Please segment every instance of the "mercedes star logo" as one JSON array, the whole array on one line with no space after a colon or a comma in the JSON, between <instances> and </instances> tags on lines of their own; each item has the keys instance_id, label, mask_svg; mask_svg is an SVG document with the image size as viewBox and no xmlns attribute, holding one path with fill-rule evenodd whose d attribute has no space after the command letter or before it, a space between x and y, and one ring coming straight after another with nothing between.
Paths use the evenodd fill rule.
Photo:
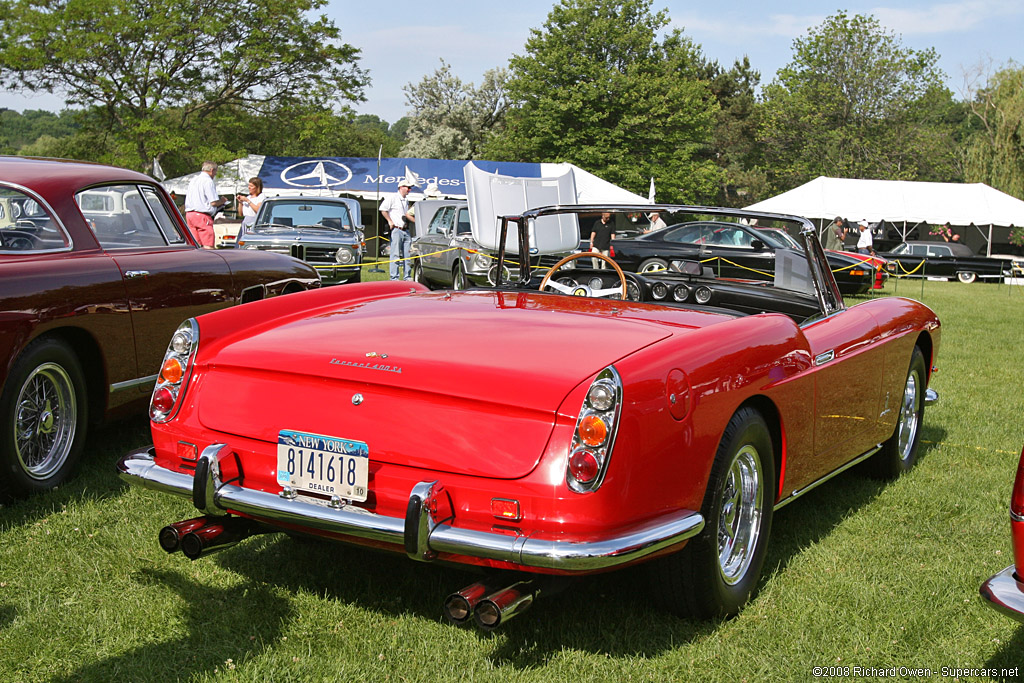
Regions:
<instances>
[{"instance_id":1,"label":"mercedes star logo","mask_svg":"<svg viewBox=\"0 0 1024 683\"><path fill-rule=\"evenodd\" d=\"M283 182L289 185L306 189L329 188L343 185L351 180L353 175L351 170L343 164L332 160L323 159L303 161L288 167L281 172L281 178Z\"/></svg>"}]
</instances>

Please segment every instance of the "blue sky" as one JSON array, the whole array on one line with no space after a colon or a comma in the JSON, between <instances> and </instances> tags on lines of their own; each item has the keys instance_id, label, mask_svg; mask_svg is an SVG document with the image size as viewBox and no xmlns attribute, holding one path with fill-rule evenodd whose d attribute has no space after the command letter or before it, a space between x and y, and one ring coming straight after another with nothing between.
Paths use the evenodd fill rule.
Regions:
<instances>
[{"instance_id":1,"label":"blue sky","mask_svg":"<svg viewBox=\"0 0 1024 683\"><path fill-rule=\"evenodd\" d=\"M916 49L936 48L949 87L960 98L971 80L985 82L985 74L1013 59L1024 64L1024 3L1019 0L967 0L956 2L848 2L834 6L812 1L769 3L759 0L723 1L712 8L711 3L655 0L654 9L667 9L674 27L679 27L701 47L705 56L727 67L746 54L765 84L773 79L776 71L792 60L792 42L841 8L849 14L870 14L902 38L903 46ZM361 65L370 72L372 83L366 92L367 101L356 106L357 112L377 115L392 123L407 112L402 86L417 82L438 68L443 58L463 81L479 84L485 70L506 65L510 55L521 53L531 28L541 29L553 4L552 0L515 0L506 4L471 0L436 0L432 3L389 0L368 11L364 0L330 0L325 13L341 28L343 40L361 49ZM25 108L60 109L64 101L54 96L25 97L0 93L0 105L20 110Z\"/></svg>"}]
</instances>

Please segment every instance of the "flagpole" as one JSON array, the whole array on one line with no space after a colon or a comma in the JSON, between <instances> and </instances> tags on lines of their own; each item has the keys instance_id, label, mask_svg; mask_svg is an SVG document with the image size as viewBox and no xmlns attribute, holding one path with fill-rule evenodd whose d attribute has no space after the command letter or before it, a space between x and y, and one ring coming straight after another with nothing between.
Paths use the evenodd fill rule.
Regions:
<instances>
[{"instance_id":1,"label":"flagpole","mask_svg":"<svg viewBox=\"0 0 1024 683\"><path fill-rule=\"evenodd\" d=\"M381 254L381 242L379 224L380 212L379 208L380 192L380 173L382 150L382 143L379 148L377 166L375 208L374 212L375 220L375 232L377 244L375 262L379 263ZM370 270L370 272L384 272L376 263Z\"/></svg>"}]
</instances>

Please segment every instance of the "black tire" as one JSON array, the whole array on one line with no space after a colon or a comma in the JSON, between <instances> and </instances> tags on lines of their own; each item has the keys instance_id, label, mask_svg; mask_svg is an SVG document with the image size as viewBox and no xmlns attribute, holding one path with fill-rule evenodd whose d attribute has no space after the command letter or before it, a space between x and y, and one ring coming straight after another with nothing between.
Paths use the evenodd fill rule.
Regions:
<instances>
[{"instance_id":1,"label":"black tire","mask_svg":"<svg viewBox=\"0 0 1024 683\"><path fill-rule=\"evenodd\" d=\"M68 345L58 339L44 338L31 343L17 359L7 380L0 401L0 498L22 497L54 488L68 479L74 472L83 449L88 421L88 408L85 379L78 359Z\"/></svg>"},{"instance_id":2,"label":"black tire","mask_svg":"<svg viewBox=\"0 0 1024 683\"><path fill-rule=\"evenodd\" d=\"M668 262L660 258L650 258L643 261L640 265L637 271L639 273L662 272L668 270Z\"/></svg>"},{"instance_id":3,"label":"black tire","mask_svg":"<svg viewBox=\"0 0 1024 683\"><path fill-rule=\"evenodd\" d=\"M737 411L726 428L716 453L701 511L705 520L705 527L699 535L689 541L682 551L651 563L652 589L669 610L680 615L706 619L732 616L757 593L771 527L774 506L775 474L773 447L768 426L763 417L753 408L745 407Z\"/></svg>"},{"instance_id":4,"label":"black tire","mask_svg":"<svg viewBox=\"0 0 1024 683\"><path fill-rule=\"evenodd\" d=\"M977 277L976 273L968 271L958 271L957 274L957 280L962 283L968 284L972 283L976 281Z\"/></svg>"},{"instance_id":5,"label":"black tire","mask_svg":"<svg viewBox=\"0 0 1024 683\"><path fill-rule=\"evenodd\" d=\"M885 480L895 479L912 468L916 462L921 429L924 413L924 405L927 377L924 356L919 347L915 346L912 354L902 397L899 397L899 413L897 423L892 436L884 442L880 451L868 460L867 472L872 477Z\"/></svg>"},{"instance_id":6,"label":"black tire","mask_svg":"<svg viewBox=\"0 0 1024 683\"><path fill-rule=\"evenodd\" d=\"M430 284L425 278L422 266L421 259L417 258L412 263L412 279L416 282L430 288Z\"/></svg>"},{"instance_id":7,"label":"black tire","mask_svg":"<svg viewBox=\"0 0 1024 683\"><path fill-rule=\"evenodd\" d=\"M467 289L467 280L466 275L461 263L457 263L453 271L453 289L458 290Z\"/></svg>"}]
</instances>

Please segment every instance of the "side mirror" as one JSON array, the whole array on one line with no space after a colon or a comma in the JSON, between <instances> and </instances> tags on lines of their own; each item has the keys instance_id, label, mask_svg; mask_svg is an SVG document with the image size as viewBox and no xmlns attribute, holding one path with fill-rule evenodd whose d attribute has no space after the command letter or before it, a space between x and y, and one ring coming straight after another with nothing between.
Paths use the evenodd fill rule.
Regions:
<instances>
[{"instance_id":1,"label":"side mirror","mask_svg":"<svg viewBox=\"0 0 1024 683\"><path fill-rule=\"evenodd\" d=\"M751 242L751 248L756 251L761 251L765 249L765 245L764 242L758 239L753 239Z\"/></svg>"}]
</instances>

